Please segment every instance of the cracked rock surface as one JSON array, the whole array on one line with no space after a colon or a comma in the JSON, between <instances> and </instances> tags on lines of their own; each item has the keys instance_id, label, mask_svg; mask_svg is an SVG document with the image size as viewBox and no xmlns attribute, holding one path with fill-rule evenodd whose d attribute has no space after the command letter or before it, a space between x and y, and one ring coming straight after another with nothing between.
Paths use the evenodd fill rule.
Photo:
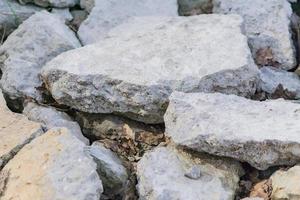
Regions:
<instances>
[{"instance_id":1,"label":"cracked rock surface","mask_svg":"<svg viewBox=\"0 0 300 200\"><path fill-rule=\"evenodd\" d=\"M42 77L53 97L58 103L66 105L84 112L95 113L118 113L135 120L147 123L162 123L164 114L168 103L168 98L172 91L181 91L188 92L197 91L230 93L248 97L254 94L258 78L258 70L252 59L246 38L241 32L242 20L238 15L202 15L195 17L145 17L135 18L110 32L110 36L98 43L61 54L46 65L42 71Z\"/></svg>"}]
</instances>

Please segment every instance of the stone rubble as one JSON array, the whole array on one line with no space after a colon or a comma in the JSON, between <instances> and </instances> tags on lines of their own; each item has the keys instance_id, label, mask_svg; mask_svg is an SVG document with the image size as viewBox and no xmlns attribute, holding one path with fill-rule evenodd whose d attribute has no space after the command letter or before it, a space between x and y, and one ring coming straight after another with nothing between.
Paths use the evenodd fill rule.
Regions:
<instances>
[{"instance_id":1,"label":"stone rubble","mask_svg":"<svg viewBox=\"0 0 300 200\"><path fill-rule=\"evenodd\" d=\"M28 143L36 137L42 134L43 132L42 126L38 123L32 122L28 120L25 116L11 112L6 106L6 103L4 99L0 89L0 171L7 162L14 156L15 156L24 145ZM0 198L1 200L1 195Z\"/></svg>"},{"instance_id":2,"label":"stone rubble","mask_svg":"<svg viewBox=\"0 0 300 200\"><path fill-rule=\"evenodd\" d=\"M69 129L70 133L72 134L84 143L89 145L89 140L82 135L81 129L77 122L73 121L66 113L56 110L55 108L43 106L39 106L38 104L32 103L26 103L28 104L24 107L23 114L25 115L32 121L38 122L44 125L45 129L49 130L56 127L56 128L63 127Z\"/></svg>"},{"instance_id":3,"label":"stone rubble","mask_svg":"<svg viewBox=\"0 0 300 200\"><path fill-rule=\"evenodd\" d=\"M88 0L84 6L90 13L87 19L81 25L78 31L78 35L80 39L84 45L94 43L104 38L111 29L127 21L130 17L139 16L178 16L177 12L178 8L177 4L177 0L117 0L95 0L94 3ZM93 4L95 5L92 10L90 8Z\"/></svg>"},{"instance_id":4,"label":"stone rubble","mask_svg":"<svg viewBox=\"0 0 300 200\"><path fill-rule=\"evenodd\" d=\"M9 174L4 193L0 200L31 200L35 199L42 200L58 200L62 199L75 200L99 200L103 191L101 181L96 171L96 165L91 157L84 152L85 145L75 137L66 129L51 129L46 133L35 139L29 144L24 147L2 170L7 171Z\"/></svg>"},{"instance_id":5,"label":"stone rubble","mask_svg":"<svg viewBox=\"0 0 300 200\"><path fill-rule=\"evenodd\" d=\"M61 54L45 65L42 71L42 76L47 88L58 103L63 104L84 112L95 113L117 113L135 120L151 124L163 122L163 116L168 104L168 98L172 91L183 91L187 92L196 91L215 92L215 91L249 97L255 93L258 80L258 70L251 56L245 36L241 34L242 19L236 15L202 15L198 17L143 17L135 18L113 30L109 33L110 37L98 43Z\"/></svg>"},{"instance_id":6,"label":"stone rubble","mask_svg":"<svg viewBox=\"0 0 300 200\"><path fill-rule=\"evenodd\" d=\"M193 93L187 94L176 92L170 97L170 103L165 116L166 134L178 145L201 152L206 152L215 155L229 157L245 162L247 162L257 169L264 170L271 166L282 165L293 165L300 161L300 139L298 135L300 115L300 104L290 102L282 100L271 100L263 102L255 101L232 95L218 94Z\"/></svg>"},{"instance_id":7,"label":"stone rubble","mask_svg":"<svg viewBox=\"0 0 300 200\"><path fill-rule=\"evenodd\" d=\"M28 99L26 98L34 99L38 101L44 101L44 95L48 92L43 91L42 82L39 77L40 71L44 64L56 56L65 51L79 47L81 46L75 35L57 16L44 11L42 11L32 16L19 26L19 28L11 34L0 48L0 68L3 73L1 81L1 86L4 93L8 95L10 99Z\"/></svg>"},{"instance_id":8,"label":"stone rubble","mask_svg":"<svg viewBox=\"0 0 300 200\"><path fill-rule=\"evenodd\" d=\"M244 31L248 38L250 47L253 55L257 60L260 53L262 53L269 49L269 52L265 52L268 57L269 65L271 64L280 67L281 69L288 70L294 68L296 64L295 50L292 41L290 29L290 20L292 13L291 4L286 0L213 0L213 13L224 14L238 14L242 16L244 20Z\"/></svg>"},{"instance_id":9,"label":"stone rubble","mask_svg":"<svg viewBox=\"0 0 300 200\"><path fill-rule=\"evenodd\" d=\"M239 178L242 173L241 167L238 163L222 160L215 160L212 158L204 159L200 156L194 157L186 153L167 147L158 147L153 151L146 153L144 157L139 162L137 168L137 173L138 183L137 188L140 198L150 200L163 199L174 200L178 199L193 200L195 199L200 200L221 200L233 200ZM194 166L200 167L202 174L201 178L196 179L190 178L185 175Z\"/></svg>"}]
</instances>

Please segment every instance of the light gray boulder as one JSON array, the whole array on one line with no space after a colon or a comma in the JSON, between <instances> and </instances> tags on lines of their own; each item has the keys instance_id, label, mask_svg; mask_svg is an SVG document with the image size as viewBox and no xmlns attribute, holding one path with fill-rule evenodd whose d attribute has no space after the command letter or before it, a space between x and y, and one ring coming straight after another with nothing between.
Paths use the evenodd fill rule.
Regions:
<instances>
[{"instance_id":1,"label":"light gray boulder","mask_svg":"<svg viewBox=\"0 0 300 200\"><path fill-rule=\"evenodd\" d=\"M90 13L95 5L95 0L80 0L80 4L81 8L82 8L88 12L89 13Z\"/></svg>"},{"instance_id":2,"label":"light gray boulder","mask_svg":"<svg viewBox=\"0 0 300 200\"><path fill-rule=\"evenodd\" d=\"M68 130L64 129L52 129L41 136L35 139L29 144L24 147L2 170L9 173L1 200L16 200L20 199L25 200L75 200L99 200L103 190L101 181L96 171L96 165L91 156L84 152L85 145L79 140L71 134Z\"/></svg>"},{"instance_id":3,"label":"light gray boulder","mask_svg":"<svg viewBox=\"0 0 300 200\"><path fill-rule=\"evenodd\" d=\"M97 165L97 171L102 181L104 189L104 194L111 196L120 194L124 191L126 184L128 180L128 175L126 169L123 165L122 162L116 154L110 150L106 148L99 142L95 142L91 145L93 146L86 147L86 151L93 157Z\"/></svg>"},{"instance_id":4,"label":"light gray boulder","mask_svg":"<svg viewBox=\"0 0 300 200\"><path fill-rule=\"evenodd\" d=\"M3 92L12 99L19 99L32 98L42 102L44 92L42 88L42 83L39 77L40 70L45 63L61 53L81 46L75 35L56 15L43 11L32 16L19 26L19 28L11 34L0 48L0 67L3 73L1 81Z\"/></svg>"},{"instance_id":5,"label":"light gray boulder","mask_svg":"<svg viewBox=\"0 0 300 200\"><path fill-rule=\"evenodd\" d=\"M36 6L30 5L25 6L21 5L15 1L13 0L1 0L0 3L0 43L1 45L2 40L7 36L14 30L25 20L35 13L42 10L43 9Z\"/></svg>"},{"instance_id":6,"label":"light gray boulder","mask_svg":"<svg viewBox=\"0 0 300 200\"><path fill-rule=\"evenodd\" d=\"M199 156L192 156L189 154L180 150L171 149L170 147L157 147L154 151L146 153L138 163L137 168L137 175L138 183L137 188L139 195L139 199L144 200L208 200L234 200L235 192L238 187L239 176L242 171L241 166L237 162L227 161L220 159L214 159L211 155L209 158L201 155ZM200 172L199 176L190 176L191 172L196 170Z\"/></svg>"},{"instance_id":7,"label":"light gray boulder","mask_svg":"<svg viewBox=\"0 0 300 200\"><path fill-rule=\"evenodd\" d=\"M300 79L298 75L294 73L282 70L272 67L264 67L260 69L260 89L264 92L271 96L275 96L276 98L277 93L286 93L290 99L299 99L300 97Z\"/></svg>"},{"instance_id":8,"label":"light gray boulder","mask_svg":"<svg viewBox=\"0 0 300 200\"><path fill-rule=\"evenodd\" d=\"M263 0L265 1L257 0L213 0L214 7L212 12L222 14L239 14L244 18L245 22L244 29L245 27L245 33L248 37L249 42L253 55L258 63L276 66L286 70L294 68L296 64L295 52L291 36L290 24L290 20L292 13L291 4L286 0Z\"/></svg>"},{"instance_id":9,"label":"light gray boulder","mask_svg":"<svg viewBox=\"0 0 300 200\"><path fill-rule=\"evenodd\" d=\"M39 6L44 7L53 7L60 8L73 7L78 4L79 4L80 0L17 0L22 4L24 4L33 3Z\"/></svg>"},{"instance_id":10,"label":"light gray boulder","mask_svg":"<svg viewBox=\"0 0 300 200\"><path fill-rule=\"evenodd\" d=\"M192 15L207 14L212 12L213 7L212 0L178 0L178 2L179 10L178 8L179 15L188 16Z\"/></svg>"},{"instance_id":11,"label":"light gray boulder","mask_svg":"<svg viewBox=\"0 0 300 200\"><path fill-rule=\"evenodd\" d=\"M95 5L87 19L81 25L78 31L78 35L80 39L84 45L94 43L104 38L109 31L113 28L127 21L130 17L139 16L178 16L177 12L178 8L176 0L163 0L165 1L157 0L105 0L97 1L94 2ZM87 6L85 6L89 8L91 4L88 0Z\"/></svg>"},{"instance_id":12,"label":"light gray boulder","mask_svg":"<svg viewBox=\"0 0 300 200\"><path fill-rule=\"evenodd\" d=\"M205 152L216 155L230 157L247 162L257 169L264 170L271 166L282 165L292 165L300 161L300 140L299 135L300 105L280 99L262 102L250 100L233 95L196 93L185 94L178 92L174 92L170 98L170 103L165 116L166 131L166 135L171 137L174 142L178 145L201 152Z\"/></svg>"},{"instance_id":13,"label":"light gray boulder","mask_svg":"<svg viewBox=\"0 0 300 200\"><path fill-rule=\"evenodd\" d=\"M89 140L82 135L81 129L77 122L73 121L66 113L56 110L55 108L43 106L33 103L27 103L23 111L23 114L27 116L30 120L42 123L45 127L48 130L55 127L63 127L69 129L71 133L72 134L80 140L86 144L89 144Z\"/></svg>"},{"instance_id":14,"label":"light gray boulder","mask_svg":"<svg viewBox=\"0 0 300 200\"><path fill-rule=\"evenodd\" d=\"M251 56L246 37L241 32L242 19L236 15L202 15L193 17L143 17L135 18L110 32L110 37L98 43L64 53L54 59L45 66L42 71L42 77L53 97L57 102L85 112L94 113L119 113L133 119L147 123L162 123L164 114L168 104L168 98L172 91L183 91L187 92L198 91L212 92L216 91L250 97L255 93L258 76L258 70Z\"/></svg>"}]
</instances>

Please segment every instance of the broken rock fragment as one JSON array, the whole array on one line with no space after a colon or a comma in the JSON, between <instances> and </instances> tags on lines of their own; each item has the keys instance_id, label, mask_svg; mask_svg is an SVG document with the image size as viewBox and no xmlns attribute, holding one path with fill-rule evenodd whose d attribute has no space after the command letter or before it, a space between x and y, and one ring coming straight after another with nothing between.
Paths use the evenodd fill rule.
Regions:
<instances>
[{"instance_id":1,"label":"broken rock fragment","mask_svg":"<svg viewBox=\"0 0 300 200\"><path fill-rule=\"evenodd\" d=\"M116 113L138 121L152 124L163 123L163 116L167 107L169 95L174 91L190 92L195 91L214 92L216 91L250 97L255 93L258 76L258 70L252 59L246 38L241 32L242 19L236 15L202 15L193 17L143 17L135 18L111 31L107 38L98 43L64 53L54 59L43 68L42 74L44 82L54 98L58 103L63 104L84 112L95 113Z\"/></svg>"},{"instance_id":2,"label":"broken rock fragment","mask_svg":"<svg viewBox=\"0 0 300 200\"><path fill-rule=\"evenodd\" d=\"M166 130L166 135L171 137L176 144L197 151L222 156L231 157L238 160L247 162L258 169L264 170L271 166L282 165L292 165L300 162L300 140L299 135L300 105L282 99L278 100L272 100L261 102L255 101L232 95L228 95L216 93L212 94L198 93L184 94L186 93L174 92L170 98L170 103L165 116Z\"/></svg>"}]
</instances>

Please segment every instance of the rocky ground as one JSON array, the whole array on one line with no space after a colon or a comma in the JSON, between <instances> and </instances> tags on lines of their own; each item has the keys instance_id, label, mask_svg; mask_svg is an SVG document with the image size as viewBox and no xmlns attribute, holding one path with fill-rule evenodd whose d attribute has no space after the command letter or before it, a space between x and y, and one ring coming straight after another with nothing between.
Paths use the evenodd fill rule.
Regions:
<instances>
[{"instance_id":1,"label":"rocky ground","mask_svg":"<svg viewBox=\"0 0 300 200\"><path fill-rule=\"evenodd\" d=\"M220 200L300 200L300 115L300 16L300 4L293 0L100 0L0 0L0 200Z\"/></svg>"}]
</instances>

